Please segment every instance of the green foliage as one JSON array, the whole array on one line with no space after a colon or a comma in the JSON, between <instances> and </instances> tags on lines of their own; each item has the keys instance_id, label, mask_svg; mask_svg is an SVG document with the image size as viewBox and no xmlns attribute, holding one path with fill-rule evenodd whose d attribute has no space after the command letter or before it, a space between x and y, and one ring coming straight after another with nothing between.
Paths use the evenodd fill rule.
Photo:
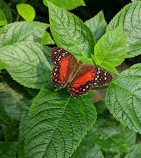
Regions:
<instances>
[{"instance_id":1,"label":"green foliage","mask_svg":"<svg viewBox=\"0 0 141 158\"><path fill-rule=\"evenodd\" d=\"M20 83L20 84L30 88L34 88L39 89L45 85L50 81L51 76L47 75L51 73L51 68L50 61L47 60L43 52L48 52L49 54L50 49L38 43L27 41L25 42L21 42L17 44L12 44L14 45L7 46L0 48L0 58L3 62L7 63L8 66L7 70L14 80L15 80ZM28 54L26 53L27 51L28 53Z\"/></svg>"},{"instance_id":2,"label":"green foliage","mask_svg":"<svg viewBox=\"0 0 141 158\"><path fill-rule=\"evenodd\" d=\"M130 153L125 156L125 158L140 158L141 156L141 144L137 144L135 145L131 148L131 149Z\"/></svg>"},{"instance_id":3,"label":"green foliage","mask_svg":"<svg viewBox=\"0 0 141 158\"><path fill-rule=\"evenodd\" d=\"M124 60L126 52L126 41L121 24L119 27L118 27L114 30L106 33L98 42L95 47L95 49L94 60L97 65L102 67L107 70L115 73L118 74L117 69L116 71L115 67L121 64Z\"/></svg>"},{"instance_id":4,"label":"green foliage","mask_svg":"<svg viewBox=\"0 0 141 158\"><path fill-rule=\"evenodd\" d=\"M89 128L95 123L96 119L96 111L94 106L92 102L87 97L83 96L77 99L73 98L68 94L67 95L65 90L61 90L61 92L56 92L51 89L47 88L43 88L34 100L32 105L29 111L28 117L26 123L25 135L26 135L25 145L26 149L26 157L38 157L42 158L43 157L47 157L54 158L54 156L59 157L69 157L74 151L79 144Z\"/></svg>"},{"instance_id":5,"label":"green foliage","mask_svg":"<svg viewBox=\"0 0 141 158\"><path fill-rule=\"evenodd\" d=\"M0 8L0 26L8 25L7 24L7 20L5 14L4 13Z\"/></svg>"},{"instance_id":6,"label":"green foliage","mask_svg":"<svg viewBox=\"0 0 141 158\"><path fill-rule=\"evenodd\" d=\"M50 61L47 60L44 53L45 52L49 53L50 49L38 43L33 42L36 41L40 41L48 25L46 24L35 22L18 22L20 23L15 23L8 25L4 27L0 30L0 36L2 48L1 46L0 51L0 58L3 62L7 64L8 66L7 70L13 78L15 80L25 86L38 89L49 82L50 82L50 77L52 77L47 74L50 74L51 68ZM20 31L21 27L24 32L22 34ZM28 30L27 28L28 25Z\"/></svg>"},{"instance_id":7,"label":"green foliage","mask_svg":"<svg viewBox=\"0 0 141 158\"><path fill-rule=\"evenodd\" d=\"M16 8L17 6L17 10L21 17L23 17L23 19L25 19L27 21L33 21L35 17L35 11L33 7L31 5L27 4L19 3L21 4L17 4Z\"/></svg>"},{"instance_id":8,"label":"green foliage","mask_svg":"<svg viewBox=\"0 0 141 158\"><path fill-rule=\"evenodd\" d=\"M95 43L94 38L90 30L89 29L79 18L72 14L52 4L48 2L49 7L49 11L50 21L51 32L56 43L59 47L63 48L68 51L75 55L83 56L87 57L91 57L91 54L93 54L94 48Z\"/></svg>"},{"instance_id":9,"label":"green foliage","mask_svg":"<svg viewBox=\"0 0 141 158\"><path fill-rule=\"evenodd\" d=\"M107 31L109 31L115 28L120 24L122 23L124 29L125 37L126 35L127 48L127 52L126 57L129 58L134 57L140 54L141 54L141 37L140 39L141 33L141 17L140 19L141 13L141 2L139 1L137 2L133 2L124 7L113 19L108 26Z\"/></svg>"},{"instance_id":10,"label":"green foliage","mask_svg":"<svg viewBox=\"0 0 141 158\"><path fill-rule=\"evenodd\" d=\"M16 22L5 26L1 28L0 29L0 46L7 46L20 43L20 42L29 41L41 42L43 36L45 31L49 26L48 24L37 22ZM22 32L21 30L22 28Z\"/></svg>"},{"instance_id":11,"label":"green foliage","mask_svg":"<svg viewBox=\"0 0 141 158\"><path fill-rule=\"evenodd\" d=\"M0 140L0 157L3 158L16 158L16 154L17 150L16 146L16 142L11 142L13 143L9 142L1 142Z\"/></svg>"},{"instance_id":12,"label":"green foliage","mask_svg":"<svg viewBox=\"0 0 141 158\"><path fill-rule=\"evenodd\" d=\"M106 99L106 103L111 113L119 120L125 125L137 132L141 133L141 122L140 124L141 118L141 74L141 64L136 64L129 69L123 72L112 81L109 86L107 95Z\"/></svg>"},{"instance_id":13,"label":"green foliage","mask_svg":"<svg viewBox=\"0 0 141 158\"><path fill-rule=\"evenodd\" d=\"M8 22L9 23L13 22L12 21L12 15L11 11L9 7L4 0L0 0L0 8L3 12L5 15Z\"/></svg>"},{"instance_id":14,"label":"green foliage","mask_svg":"<svg viewBox=\"0 0 141 158\"><path fill-rule=\"evenodd\" d=\"M71 158L80 158L78 157L87 158L104 158L104 157L101 150L100 150L99 146L95 144L94 138L94 134L92 130L88 132L88 133L83 140L80 145L77 149L73 154Z\"/></svg>"},{"instance_id":15,"label":"green foliage","mask_svg":"<svg viewBox=\"0 0 141 158\"><path fill-rule=\"evenodd\" d=\"M96 122L96 123L93 128L93 133L95 142L105 151L110 152L127 152L129 151L128 146L126 141L125 136L122 131L116 123L112 120L108 118L103 118L99 117Z\"/></svg>"},{"instance_id":16,"label":"green foliage","mask_svg":"<svg viewBox=\"0 0 141 158\"><path fill-rule=\"evenodd\" d=\"M54 45L55 44L54 41L51 36L49 32L45 31L43 38L41 42L43 45Z\"/></svg>"},{"instance_id":17,"label":"green foliage","mask_svg":"<svg viewBox=\"0 0 141 158\"><path fill-rule=\"evenodd\" d=\"M135 132L141 133L141 64L137 64L119 74L115 67L119 66L123 62L126 57L133 57L140 54L140 33L141 5L140 1L131 3L124 7L113 19L108 25L101 10L96 16L91 18L84 23L79 17L65 10L71 10L79 6L84 6L85 4L83 0L44 0L43 3L48 6L49 16L46 8L40 0L26 1L12 0L7 4L2 0L0 2L0 19L5 21L4 26L0 28L0 158L45 158L119 158L140 158L141 152L141 135ZM66 88L62 89L56 89L49 85L51 81L51 73L53 66L50 60L50 53L51 47L44 45L56 45L70 52L76 57L78 61L83 61L83 64L87 64L96 65L107 70L118 74L109 85L95 88L85 95L78 98L71 97ZM99 92L105 93L107 87L106 102L103 96L99 96ZM85 10L80 7L76 10L85 14ZM46 23L31 21L35 19L39 21L44 20ZM93 95L97 89L101 89L97 93L97 97ZM36 8L36 18L35 13L34 8ZM12 24L12 14L14 22ZM51 24L47 24L48 20ZM96 98L100 98L101 100L95 99Z\"/></svg>"},{"instance_id":18,"label":"green foliage","mask_svg":"<svg viewBox=\"0 0 141 158\"><path fill-rule=\"evenodd\" d=\"M85 24L89 27L93 34L97 42L100 38L102 37L100 36L103 36L105 32L107 26L107 22L105 20L104 16L103 11L100 11L97 15L90 19L85 22Z\"/></svg>"},{"instance_id":19,"label":"green foliage","mask_svg":"<svg viewBox=\"0 0 141 158\"><path fill-rule=\"evenodd\" d=\"M85 4L84 0L74 0L76 1L72 0L43 0L43 4L48 7L48 1L54 4L55 4L55 5L67 10L71 10L77 8L79 6L85 6Z\"/></svg>"}]
</instances>

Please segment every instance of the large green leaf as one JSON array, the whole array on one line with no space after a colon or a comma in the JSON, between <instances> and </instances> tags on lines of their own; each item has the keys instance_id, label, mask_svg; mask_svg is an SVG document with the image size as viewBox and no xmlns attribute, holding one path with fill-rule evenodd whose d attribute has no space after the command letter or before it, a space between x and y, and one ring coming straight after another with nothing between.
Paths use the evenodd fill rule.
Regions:
<instances>
[{"instance_id":1,"label":"large green leaf","mask_svg":"<svg viewBox=\"0 0 141 158\"><path fill-rule=\"evenodd\" d=\"M125 156L125 158L141 158L141 144L138 144L134 145L131 149L130 153Z\"/></svg>"},{"instance_id":2,"label":"large green leaf","mask_svg":"<svg viewBox=\"0 0 141 158\"><path fill-rule=\"evenodd\" d=\"M93 128L94 137L96 144L98 144L104 151L109 152L128 152L128 147L125 136L124 136L122 131L116 123L112 120L108 118L103 118L99 117L97 120L97 121Z\"/></svg>"},{"instance_id":3,"label":"large green leaf","mask_svg":"<svg viewBox=\"0 0 141 158\"><path fill-rule=\"evenodd\" d=\"M22 3L20 3L16 5L17 9L18 12L21 17L22 17L27 21L33 21L35 17L35 10L31 5Z\"/></svg>"},{"instance_id":4,"label":"large green leaf","mask_svg":"<svg viewBox=\"0 0 141 158\"><path fill-rule=\"evenodd\" d=\"M115 117L121 121L121 123L127 126L137 132L141 133L141 64L136 64L129 69L123 72L111 82L109 88L108 87L108 92L106 98L106 103L110 111Z\"/></svg>"},{"instance_id":5,"label":"large green leaf","mask_svg":"<svg viewBox=\"0 0 141 158\"><path fill-rule=\"evenodd\" d=\"M0 46L3 46L12 45L19 42L26 41L33 41L33 40L37 42L40 42L42 38L47 27L49 27L49 25L44 23L36 22L16 22L5 26L1 28L0 29Z\"/></svg>"},{"instance_id":6,"label":"large green leaf","mask_svg":"<svg viewBox=\"0 0 141 158\"><path fill-rule=\"evenodd\" d=\"M49 8L49 14L50 22L51 32L56 43L59 47L63 48L68 51L75 55L83 56L87 57L91 57L91 54L93 54L95 42L92 33L89 29L83 22L83 21L78 18L78 17L71 13L54 5L53 4L48 2Z\"/></svg>"},{"instance_id":7,"label":"large green leaf","mask_svg":"<svg viewBox=\"0 0 141 158\"><path fill-rule=\"evenodd\" d=\"M95 49L94 60L97 65L104 68L105 69L109 71L111 71L115 73L118 73L116 69L114 67L118 66L119 65L124 61L126 53L126 41L123 30L122 26L121 25L112 31L106 33L98 42L95 47Z\"/></svg>"},{"instance_id":8,"label":"large green leaf","mask_svg":"<svg viewBox=\"0 0 141 158\"><path fill-rule=\"evenodd\" d=\"M82 141L81 143L77 149L73 154L71 158L104 158L104 157L101 150L100 150L99 146L95 144L94 138L92 130L91 131L90 130Z\"/></svg>"},{"instance_id":9,"label":"large green leaf","mask_svg":"<svg viewBox=\"0 0 141 158\"><path fill-rule=\"evenodd\" d=\"M86 96L82 96L77 99L72 97L63 89L58 92L56 92L50 89L43 88L34 100L30 110L28 116L26 123L25 134L26 138L25 139L25 149L26 157L30 157L35 158L36 157L44 158L42 157L51 158L57 157L62 158L69 158L86 134L88 129L95 123L96 117L96 111L94 106L92 102Z\"/></svg>"},{"instance_id":10,"label":"large green leaf","mask_svg":"<svg viewBox=\"0 0 141 158\"><path fill-rule=\"evenodd\" d=\"M120 24L122 23L123 24L124 32L126 37L127 45L127 52L126 57L128 58L136 56L140 54L141 54L141 21L141 1L136 1L138 2L133 2L124 7L113 19L109 24L107 28L107 31L111 30L115 28Z\"/></svg>"},{"instance_id":11,"label":"large green leaf","mask_svg":"<svg viewBox=\"0 0 141 158\"><path fill-rule=\"evenodd\" d=\"M51 77L50 73L52 68L50 64L50 58L47 59L45 56L44 52L47 52L49 55L50 50L51 49L38 43L33 42L29 41L30 42L26 41L27 42L20 42L12 45L6 46L0 48L0 60L1 60L9 66L7 69L7 70L14 80L15 80L20 83L20 84L30 88L34 88L39 89L46 84L51 81Z\"/></svg>"},{"instance_id":12,"label":"large green leaf","mask_svg":"<svg viewBox=\"0 0 141 158\"><path fill-rule=\"evenodd\" d=\"M7 20L5 14L4 13L0 8L0 26L8 25L7 24Z\"/></svg>"},{"instance_id":13,"label":"large green leaf","mask_svg":"<svg viewBox=\"0 0 141 158\"><path fill-rule=\"evenodd\" d=\"M85 6L85 4L84 0L43 0L44 5L48 7L48 1L49 1L57 6L61 7L62 8L67 10L71 10L77 8L79 6Z\"/></svg>"},{"instance_id":14,"label":"large green leaf","mask_svg":"<svg viewBox=\"0 0 141 158\"><path fill-rule=\"evenodd\" d=\"M0 140L0 157L3 158L16 158L17 152L16 142L1 142Z\"/></svg>"},{"instance_id":15,"label":"large green leaf","mask_svg":"<svg viewBox=\"0 0 141 158\"><path fill-rule=\"evenodd\" d=\"M11 11L9 7L4 0L0 0L0 8L4 13L6 16L6 18L9 24L10 23L12 22L12 15Z\"/></svg>"},{"instance_id":16,"label":"large green leaf","mask_svg":"<svg viewBox=\"0 0 141 158\"><path fill-rule=\"evenodd\" d=\"M97 15L90 19L85 22L85 24L89 27L93 34L97 42L105 32L107 26L107 22L105 20L104 16L103 11L100 11Z\"/></svg>"}]
</instances>

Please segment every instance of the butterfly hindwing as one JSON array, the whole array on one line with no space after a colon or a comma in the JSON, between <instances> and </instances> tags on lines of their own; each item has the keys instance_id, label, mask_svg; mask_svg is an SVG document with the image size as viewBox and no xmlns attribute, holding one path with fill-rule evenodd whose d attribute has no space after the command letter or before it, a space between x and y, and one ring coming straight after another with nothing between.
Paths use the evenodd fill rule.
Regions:
<instances>
[{"instance_id":1,"label":"butterfly hindwing","mask_svg":"<svg viewBox=\"0 0 141 158\"><path fill-rule=\"evenodd\" d=\"M51 74L52 80L51 84L57 87L64 87L68 82L75 68L78 64L76 58L70 53L60 48L56 47L52 48L52 49L50 53L51 55L51 61L55 66L52 71Z\"/></svg>"},{"instance_id":2,"label":"butterfly hindwing","mask_svg":"<svg viewBox=\"0 0 141 158\"><path fill-rule=\"evenodd\" d=\"M99 86L102 86L109 83L112 79L112 76L106 71L102 69L92 65L82 65L81 67L76 74L69 86L69 93L71 93L73 97L77 97L76 98L80 95L87 93L91 88Z\"/></svg>"}]
</instances>

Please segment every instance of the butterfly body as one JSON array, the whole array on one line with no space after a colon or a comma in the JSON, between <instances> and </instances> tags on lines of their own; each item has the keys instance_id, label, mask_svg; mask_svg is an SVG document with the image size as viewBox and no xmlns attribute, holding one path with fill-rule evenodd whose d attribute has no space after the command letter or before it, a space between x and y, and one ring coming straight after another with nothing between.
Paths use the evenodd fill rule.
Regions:
<instances>
[{"instance_id":1,"label":"butterfly body","mask_svg":"<svg viewBox=\"0 0 141 158\"><path fill-rule=\"evenodd\" d=\"M102 86L109 83L112 79L112 76L106 71L95 66L86 64L84 66L82 61L77 62L76 58L70 53L60 48L56 47L53 47L50 53L51 55L51 62L55 65L52 71L51 75L52 79L51 84L56 87L59 88L64 87L69 83L68 91L72 96L77 98L80 95L87 93L91 88L99 86Z\"/></svg>"}]
</instances>

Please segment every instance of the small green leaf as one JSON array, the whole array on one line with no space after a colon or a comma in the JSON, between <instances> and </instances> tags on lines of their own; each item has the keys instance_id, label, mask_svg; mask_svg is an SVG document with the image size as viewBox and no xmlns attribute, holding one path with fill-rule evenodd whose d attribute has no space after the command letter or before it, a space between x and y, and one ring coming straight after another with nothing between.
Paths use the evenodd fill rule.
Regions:
<instances>
[{"instance_id":1,"label":"small green leaf","mask_svg":"<svg viewBox=\"0 0 141 158\"><path fill-rule=\"evenodd\" d=\"M10 24L7 25L1 28L0 29L0 46L3 46L12 45L12 44L24 41L30 41L41 42L41 40L43 37L45 31L48 26L49 28L49 25L44 23L36 22L27 22L23 21L25 22L17 22Z\"/></svg>"},{"instance_id":2,"label":"small green leaf","mask_svg":"<svg viewBox=\"0 0 141 158\"><path fill-rule=\"evenodd\" d=\"M134 57L140 54L141 54L141 20L141 1L136 1L138 2L133 2L127 5L112 19L107 28L107 31L109 31L115 28L120 24L122 23L124 29L125 37L126 35L127 47L127 51L126 56L127 58Z\"/></svg>"},{"instance_id":3,"label":"small green leaf","mask_svg":"<svg viewBox=\"0 0 141 158\"><path fill-rule=\"evenodd\" d=\"M50 58L47 59L45 56L44 52L48 53L49 54L50 49L45 46L41 45L41 44L29 41L30 42L26 41L27 42L20 42L9 46L5 46L0 48L0 60L1 60L9 66L7 69L7 70L14 80L15 80L20 83L20 84L30 88L34 88L39 89L43 86L50 82L51 78L50 72L51 72L52 67L50 63Z\"/></svg>"},{"instance_id":4,"label":"small green leaf","mask_svg":"<svg viewBox=\"0 0 141 158\"><path fill-rule=\"evenodd\" d=\"M48 1L52 3L57 6L66 10L72 10L80 6L85 6L85 4L84 0L43 0L43 4L48 7Z\"/></svg>"},{"instance_id":5,"label":"small green leaf","mask_svg":"<svg viewBox=\"0 0 141 158\"><path fill-rule=\"evenodd\" d=\"M119 65L124 61L126 53L126 41L123 30L121 25L112 31L106 33L98 42L95 47L95 51L94 58L95 63L99 66L102 67L107 70L116 73L118 73L115 67Z\"/></svg>"},{"instance_id":6,"label":"small green leaf","mask_svg":"<svg viewBox=\"0 0 141 158\"><path fill-rule=\"evenodd\" d=\"M129 154L125 155L125 158L141 158L141 144L137 144L133 146L132 146L131 150Z\"/></svg>"},{"instance_id":7,"label":"small green leaf","mask_svg":"<svg viewBox=\"0 0 141 158\"><path fill-rule=\"evenodd\" d=\"M95 143L99 145L104 151L109 152L127 152L129 151L128 146L126 142L126 140L123 134L122 133L121 129L119 127L115 122L115 121L112 120L107 118L103 118L99 117L96 122L96 123L93 128L94 137L95 141Z\"/></svg>"},{"instance_id":8,"label":"small green leaf","mask_svg":"<svg viewBox=\"0 0 141 158\"><path fill-rule=\"evenodd\" d=\"M5 14L4 13L0 8L0 26L8 25L7 24L7 20Z\"/></svg>"},{"instance_id":9,"label":"small green leaf","mask_svg":"<svg viewBox=\"0 0 141 158\"><path fill-rule=\"evenodd\" d=\"M31 5L27 4L19 3L21 4L18 4L16 5L17 9L18 12L21 17L27 21L33 21L35 17L35 10Z\"/></svg>"},{"instance_id":10,"label":"small green leaf","mask_svg":"<svg viewBox=\"0 0 141 158\"><path fill-rule=\"evenodd\" d=\"M87 57L91 57L91 54L93 54L94 50L95 41L91 31L89 29L83 22L83 21L73 14L58 7L49 2L48 1L49 9L49 14L50 22L51 32L55 41L58 46L70 52L75 55L78 55Z\"/></svg>"},{"instance_id":11,"label":"small green leaf","mask_svg":"<svg viewBox=\"0 0 141 158\"><path fill-rule=\"evenodd\" d=\"M4 13L9 24L10 23L12 22L12 14L10 9L6 2L4 0L0 0L0 8Z\"/></svg>"},{"instance_id":12,"label":"small green leaf","mask_svg":"<svg viewBox=\"0 0 141 158\"><path fill-rule=\"evenodd\" d=\"M17 156L17 143L15 142L1 142L0 140L0 157L3 158L16 158Z\"/></svg>"},{"instance_id":13,"label":"small green leaf","mask_svg":"<svg viewBox=\"0 0 141 158\"><path fill-rule=\"evenodd\" d=\"M51 36L49 32L45 31L43 38L41 42L43 45L54 45L55 44L54 41Z\"/></svg>"},{"instance_id":14,"label":"small green leaf","mask_svg":"<svg viewBox=\"0 0 141 158\"><path fill-rule=\"evenodd\" d=\"M71 158L104 158L104 157L101 150L100 150L99 146L95 144L93 133L92 131L89 131L85 137L82 141L81 143L77 149L73 154Z\"/></svg>"},{"instance_id":15,"label":"small green leaf","mask_svg":"<svg viewBox=\"0 0 141 158\"><path fill-rule=\"evenodd\" d=\"M40 157L40 158L47 157L52 158L56 157L61 158L65 158L63 157L69 158L80 143L90 128L96 121L96 111L94 106L90 99L85 96L81 96L76 99L72 97L63 89L59 91L55 92L54 90L43 88L34 100L29 112L26 123L25 134L25 151L26 157L33 157L31 158Z\"/></svg>"},{"instance_id":16,"label":"small green leaf","mask_svg":"<svg viewBox=\"0 0 141 158\"><path fill-rule=\"evenodd\" d=\"M103 36L105 32L107 25L107 23L104 17L103 11L100 11L97 15L90 19L85 22L85 24L89 27L93 34L97 42L101 37L102 36Z\"/></svg>"},{"instance_id":17,"label":"small green leaf","mask_svg":"<svg viewBox=\"0 0 141 158\"><path fill-rule=\"evenodd\" d=\"M137 132L141 133L141 89L141 64L137 64L135 65L123 72L113 80L110 84L106 98L106 103L111 113L123 124L136 132Z\"/></svg>"}]
</instances>

